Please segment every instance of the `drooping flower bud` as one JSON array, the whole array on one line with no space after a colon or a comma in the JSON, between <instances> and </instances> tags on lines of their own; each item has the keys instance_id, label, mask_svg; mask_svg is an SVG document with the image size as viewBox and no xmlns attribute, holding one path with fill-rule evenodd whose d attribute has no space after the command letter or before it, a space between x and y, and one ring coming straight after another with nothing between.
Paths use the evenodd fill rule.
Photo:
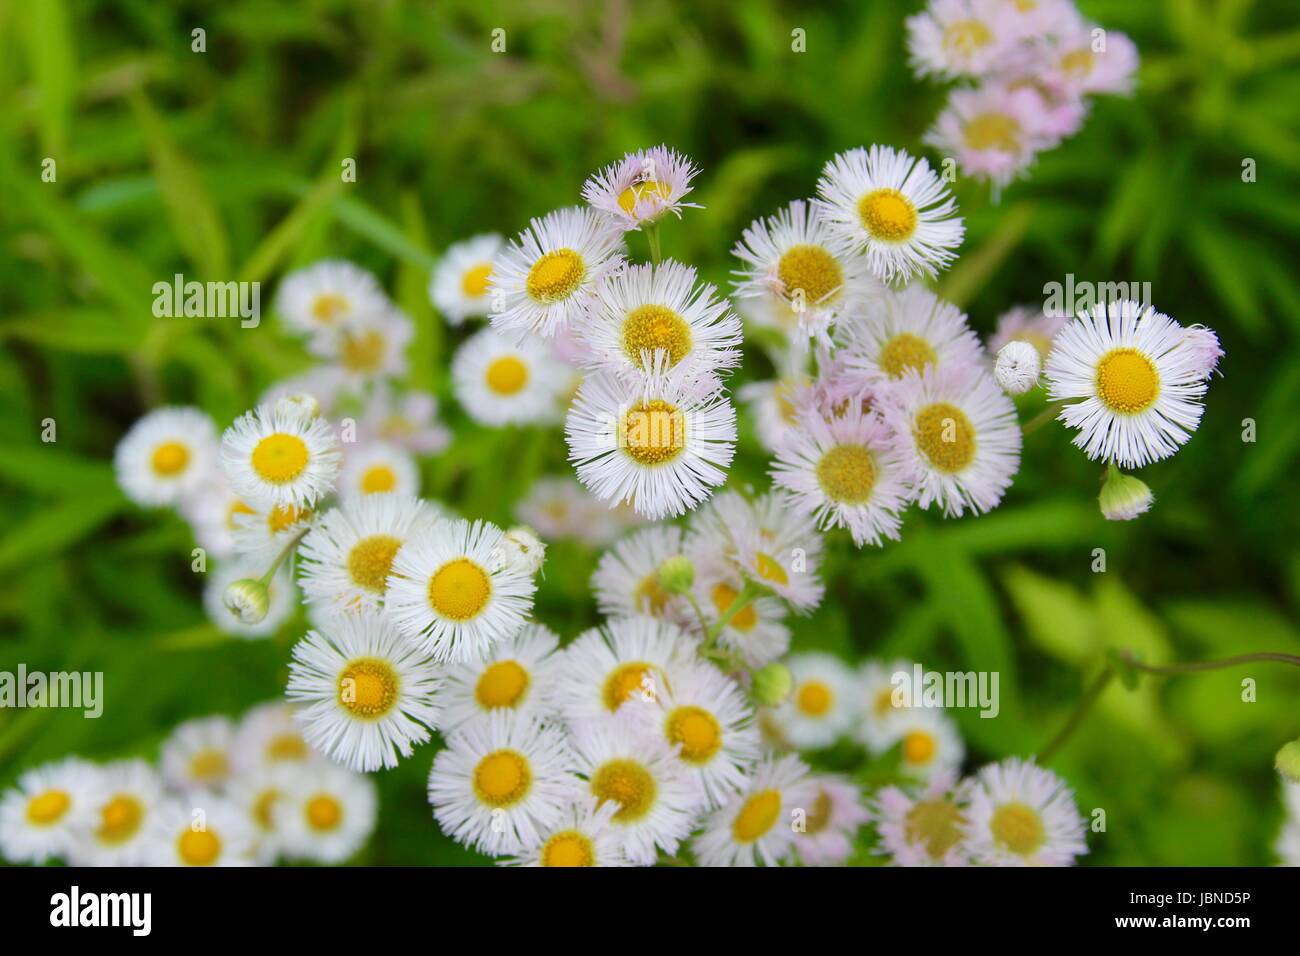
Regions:
<instances>
[{"instance_id":1,"label":"drooping flower bud","mask_svg":"<svg viewBox=\"0 0 1300 956\"><path fill-rule=\"evenodd\" d=\"M995 367L995 377L1000 386L1009 394L1016 395L1023 394L1034 388L1038 381L1041 370L1042 360L1038 349L1030 343L1018 339L1009 342L998 352Z\"/></svg>"},{"instance_id":2,"label":"drooping flower bud","mask_svg":"<svg viewBox=\"0 0 1300 956\"><path fill-rule=\"evenodd\" d=\"M244 625L254 625L260 623L268 613L270 600L268 588L259 580L252 578L243 578L227 586L223 594L223 605Z\"/></svg>"},{"instance_id":3,"label":"drooping flower bud","mask_svg":"<svg viewBox=\"0 0 1300 956\"><path fill-rule=\"evenodd\" d=\"M1118 521L1132 520L1149 510L1154 500L1154 495L1149 487L1137 477L1125 474L1112 467L1108 473L1099 496L1099 503L1102 514L1107 520Z\"/></svg>"}]
</instances>

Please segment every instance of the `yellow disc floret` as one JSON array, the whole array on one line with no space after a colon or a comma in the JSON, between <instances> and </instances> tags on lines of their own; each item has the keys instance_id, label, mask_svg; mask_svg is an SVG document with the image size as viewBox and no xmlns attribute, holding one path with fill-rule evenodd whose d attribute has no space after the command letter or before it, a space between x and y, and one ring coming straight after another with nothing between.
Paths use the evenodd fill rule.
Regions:
<instances>
[{"instance_id":1,"label":"yellow disc floret","mask_svg":"<svg viewBox=\"0 0 1300 956\"><path fill-rule=\"evenodd\" d=\"M467 621L477 616L487 604L492 594L492 587L489 575L480 565L467 558L458 558L440 567L428 580L428 598L431 608L441 617L455 621Z\"/></svg>"},{"instance_id":2,"label":"yellow disc floret","mask_svg":"<svg viewBox=\"0 0 1300 956\"><path fill-rule=\"evenodd\" d=\"M1151 406L1159 395L1160 387L1160 377L1153 363L1143 354L1132 348L1120 348L1112 350L1102 357L1097 367L1096 382L1098 397L1110 410L1123 414L1136 414Z\"/></svg>"},{"instance_id":3,"label":"yellow disc floret","mask_svg":"<svg viewBox=\"0 0 1300 956\"><path fill-rule=\"evenodd\" d=\"M536 261L530 270L526 282L526 289L531 298L543 304L549 304L566 299L578 289L586 274L586 266L581 256L572 249L562 248L545 254Z\"/></svg>"},{"instance_id":4,"label":"yellow disc floret","mask_svg":"<svg viewBox=\"0 0 1300 956\"><path fill-rule=\"evenodd\" d=\"M918 447L936 470L950 474L960 472L969 466L974 459L976 450L975 430L966 414L952 404L940 402L927 406L916 415L913 430Z\"/></svg>"},{"instance_id":5,"label":"yellow disc floret","mask_svg":"<svg viewBox=\"0 0 1300 956\"><path fill-rule=\"evenodd\" d=\"M872 190L862 197L857 207L862 224L872 238L883 242L898 243L909 239L916 229L918 218L916 209L911 200L898 190L890 188Z\"/></svg>"}]
</instances>

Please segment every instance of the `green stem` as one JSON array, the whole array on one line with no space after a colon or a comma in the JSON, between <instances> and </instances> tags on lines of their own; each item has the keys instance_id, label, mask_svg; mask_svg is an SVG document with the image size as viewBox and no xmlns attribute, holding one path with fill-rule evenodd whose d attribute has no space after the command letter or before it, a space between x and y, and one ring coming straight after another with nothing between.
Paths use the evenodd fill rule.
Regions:
<instances>
[{"instance_id":1,"label":"green stem","mask_svg":"<svg viewBox=\"0 0 1300 956\"><path fill-rule=\"evenodd\" d=\"M698 601L690 591L685 591L684 595L695 613L701 629L701 633L707 635L709 628L702 609Z\"/></svg>"},{"instance_id":2,"label":"green stem","mask_svg":"<svg viewBox=\"0 0 1300 956\"><path fill-rule=\"evenodd\" d=\"M1039 753L1038 762L1043 765L1053 757L1075 732L1115 675L1113 668L1107 664L1081 697L1066 723L1051 741Z\"/></svg>"},{"instance_id":3,"label":"green stem","mask_svg":"<svg viewBox=\"0 0 1300 956\"><path fill-rule=\"evenodd\" d=\"M644 225L644 230L648 241L651 259L654 264L659 264L662 258L660 241L659 222L651 222Z\"/></svg>"},{"instance_id":4,"label":"green stem","mask_svg":"<svg viewBox=\"0 0 1300 956\"><path fill-rule=\"evenodd\" d=\"M1057 414L1064 403L1063 401L1055 401L1048 404L1045 408L1032 418L1022 425L1022 434L1027 435L1032 433L1056 418Z\"/></svg>"},{"instance_id":5,"label":"green stem","mask_svg":"<svg viewBox=\"0 0 1300 956\"><path fill-rule=\"evenodd\" d=\"M741 590L728 607L706 633L705 649L710 649L723 628L758 595L759 591L750 581L746 580Z\"/></svg>"},{"instance_id":6,"label":"green stem","mask_svg":"<svg viewBox=\"0 0 1300 956\"><path fill-rule=\"evenodd\" d=\"M298 545L311 528L303 528L288 542L275 559L267 571L260 580L260 584L264 587L269 587L271 581L279 567Z\"/></svg>"}]
</instances>

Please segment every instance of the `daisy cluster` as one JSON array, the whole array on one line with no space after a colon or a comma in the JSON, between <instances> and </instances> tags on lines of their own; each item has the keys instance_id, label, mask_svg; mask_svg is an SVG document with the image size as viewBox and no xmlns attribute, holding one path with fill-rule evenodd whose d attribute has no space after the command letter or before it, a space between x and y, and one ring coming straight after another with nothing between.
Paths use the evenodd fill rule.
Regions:
<instances>
[{"instance_id":1,"label":"daisy cluster","mask_svg":"<svg viewBox=\"0 0 1300 956\"><path fill-rule=\"evenodd\" d=\"M1081 128L1092 94L1128 94L1138 63L1138 51L1127 35L1103 29L1082 17L1071 0L931 0L924 11L907 19L909 58L916 76L965 82L950 92L948 101L924 141L956 159L965 172L1000 189L1026 170L1037 154L1054 148Z\"/></svg>"},{"instance_id":2,"label":"daisy cluster","mask_svg":"<svg viewBox=\"0 0 1300 956\"><path fill-rule=\"evenodd\" d=\"M288 705L274 701L253 708L237 722L221 715L197 719L179 725L163 743L157 766L139 758L95 764L73 756L32 769L19 778L15 787L0 797L0 856L12 863L41 863L57 858L75 866L226 866L267 865L279 859L301 862L336 863L354 855L368 840L376 821L377 799L373 780L324 759L308 747Z\"/></svg>"}]
</instances>

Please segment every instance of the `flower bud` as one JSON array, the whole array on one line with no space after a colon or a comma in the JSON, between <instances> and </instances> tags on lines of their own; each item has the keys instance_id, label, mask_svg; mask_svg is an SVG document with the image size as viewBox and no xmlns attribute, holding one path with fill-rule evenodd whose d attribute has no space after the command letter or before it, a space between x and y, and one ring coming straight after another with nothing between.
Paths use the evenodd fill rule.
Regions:
<instances>
[{"instance_id":1,"label":"flower bud","mask_svg":"<svg viewBox=\"0 0 1300 956\"><path fill-rule=\"evenodd\" d=\"M275 403L274 410L276 414L306 420L310 420L319 416L321 409L319 401L315 396L308 393L295 393L280 397Z\"/></svg>"},{"instance_id":2,"label":"flower bud","mask_svg":"<svg viewBox=\"0 0 1300 956\"><path fill-rule=\"evenodd\" d=\"M1011 340L997 354L995 366L995 377L998 383L1008 394L1015 395L1023 394L1034 388L1038 381L1042 363L1041 355L1035 346L1025 341Z\"/></svg>"},{"instance_id":3,"label":"flower bud","mask_svg":"<svg viewBox=\"0 0 1300 956\"><path fill-rule=\"evenodd\" d=\"M531 576L539 571L543 565L545 558L546 546L531 528L524 526L518 526L509 530L504 534L499 547L498 566L521 571Z\"/></svg>"},{"instance_id":4,"label":"flower bud","mask_svg":"<svg viewBox=\"0 0 1300 956\"><path fill-rule=\"evenodd\" d=\"M246 578L235 581L226 588L223 594L223 605L244 625L254 625L259 623L266 617L269 607L269 590L258 579Z\"/></svg>"},{"instance_id":5,"label":"flower bud","mask_svg":"<svg viewBox=\"0 0 1300 956\"><path fill-rule=\"evenodd\" d=\"M778 663L771 663L757 671L753 676L752 693L755 699L761 704L772 707L780 705L790 694L793 688L793 679L790 671L785 665Z\"/></svg>"},{"instance_id":6,"label":"flower bud","mask_svg":"<svg viewBox=\"0 0 1300 956\"><path fill-rule=\"evenodd\" d=\"M1099 503L1102 514L1107 520L1118 521L1131 520L1148 511L1154 501L1154 495L1146 484L1134 476L1125 474L1112 467L1108 473L1099 496Z\"/></svg>"},{"instance_id":7,"label":"flower bud","mask_svg":"<svg viewBox=\"0 0 1300 956\"><path fill-rule=\"evenodd\" d=\"M678 555L665 559L660 565L658 571L658 580L663 589L672 594L683 594L690 590L694 583L695 571L693 562L684 555Z\"/></svg>"}]
</instances>

